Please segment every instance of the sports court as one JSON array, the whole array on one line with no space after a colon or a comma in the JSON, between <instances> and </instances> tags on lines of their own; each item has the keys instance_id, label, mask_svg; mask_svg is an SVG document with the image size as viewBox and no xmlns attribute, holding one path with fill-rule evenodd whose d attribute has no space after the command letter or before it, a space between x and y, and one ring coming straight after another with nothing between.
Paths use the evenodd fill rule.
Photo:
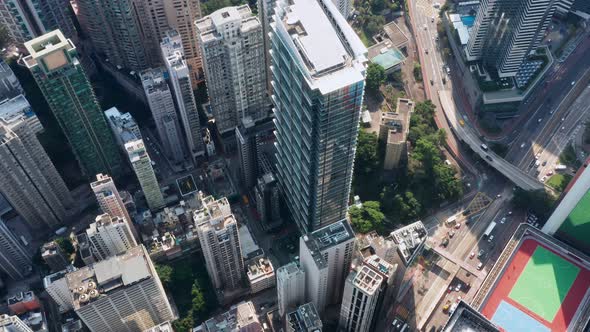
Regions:
<instances>
[{"instance_id":1,"label":"sports court","mask_svg":"<svg viewBox=\"0 0 590 332\"><path fill-rule=\"evenodd\" d=\"M590 272L562 255L533 239L526 239L521 242L520 246L500 275L495 288L488 297L483 307L482 312L485 316L504 330L508 332L533 331L565 331L574 317L577 310L590 286Z\"/></svg>"},{"instance_id":2,"label":"sports court","mask_svg":"<svg viewBox=\"0 0 590 332\"><path fill-rule=\"evenodd\" d=\"M582 197L559 228L558 231L565 234L568 238L574 239L573 240L578 243L587 243L587 241L590 237L590 191L588 191Z\"/></svg>"}]
</instances>

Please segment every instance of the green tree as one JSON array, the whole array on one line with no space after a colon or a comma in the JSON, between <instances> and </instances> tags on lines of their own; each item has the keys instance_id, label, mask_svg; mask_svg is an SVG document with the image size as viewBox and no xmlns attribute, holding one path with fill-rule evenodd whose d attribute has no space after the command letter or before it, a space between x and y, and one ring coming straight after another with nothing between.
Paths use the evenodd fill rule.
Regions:
<instances>
[{"instance_id":1,"label":"green tree","mask_svg":"<svg viewBox=\"0 0 590 332\"><path fill-rule=\"evenodd\" d=\"M65 237L60 237L55 240L55 241L59 246L64 253L68 256L72 255L75 251L74 247L69 239Z\"/></svg>"},{"instance_id":2,"label":"green tree","mask_svg":"<svg viewBox=\"0 0 590 332\"><path fill-rule=\"evenodd\" d=\"M189 314L183 318L177 320L173 322L173 325L174 331L179 332L191 332L194 327L195 327L195 323L191 312L189 312Z\"/></svg>"},{"instance_id":3,"label":"green tree","mask_svg":"<svg viewBox=\"0 0 590 332\"><path fill-rule=\"evenodd\" d=\"M367 233L373 230L381 231L383 229L383 225L385 218L384 214L381 212L380 203L376 201L367 201L363 203L361 208L355 207L354 206L349 209L349 213L351 220L351 224L355 231L362 233Z\"/></svg>"},{"instance_id":4,"label":"green tree","mask_svg":"<svg viewBox=\"0 0 590 332\"><path fill-rule=\"evenodd\" d=\"M369 90L377 91L381 85L385 82L386 75L384 69L380 65L373 63L369 63L367 70L366 85Z\"/></svg>"},{"instance_id":5,"label":"green tree","mask_svg":"<svg viewBox=\"0 0 590 332\"><path fill-rule=\"evenodd\" d=\"M526 191L522 189L518 188L514 191L512 200L512 204L517 208L526 209L530 210L542 219L547 218L552 210L552 208L555 202L555 198L543 189L532 191Z\"/></svg>"},{"instance_id":6,"label":"green tree","mask_svg":"<svg viewBox=\"0 0 590 332\"><path fill-rule=\"evenodd\" d=\"M354 171L357 176L366 176L371 174L376 171L379 166L378 149L377 151L378 136L374 133L369 133L360 129L359 133L356 152L355 159L355 166Z\"/></svg>"},{"instance_id":7,"label":"green tree","mask_svg":"<svg viewBox=\"0 0 590 332\"><path fill-rule=\"evenodd\" d=\"M167 288L171 286L172 284L173 268L168 265L160 264L156 264L155 267L157 273L163 285Z\"/></svg>"},{"instance_id":8,"label":"green tree","mask_svg":"<svg viewBox=\"0 0 590 332\"><path fill-rule=\"evenodd\" d=\"M422 71L420 63L416 62L415 61L413 71L414 77L417 82L421 82L423 79L422 75Z\"/></svg>"},{"instance_id":9,"label":"green tree","mask_svg":"<svg viewBox=\"0 0 590 332\"><path fill-rule=\"evenodd\" d=\"M198 280L199 279L195 279L191 291L192 301L192 305L191 309L194 319L199 321L203 320L208 317L204 316L207 312L207 307L205 299L203 293L203 291Z\"/></svg>"},{"instance_id":10,"label":"green tree","mask_svg":"<svg viewBox=\"0 0 590 332\"><path fill-rule=\"evenodd\" d=\"M364 29L366 34L370 37L371 37L377 33L381 30L385 23L385 20L383 16L371 15L368 19Z\"/></svg>"}]
</instances>

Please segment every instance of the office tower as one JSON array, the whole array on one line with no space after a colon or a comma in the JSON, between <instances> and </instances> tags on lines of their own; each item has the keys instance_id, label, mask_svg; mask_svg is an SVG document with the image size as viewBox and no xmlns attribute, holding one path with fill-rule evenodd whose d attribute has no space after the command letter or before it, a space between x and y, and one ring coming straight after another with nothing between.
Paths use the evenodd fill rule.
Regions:
<instances>
[{"instance_id":1,"label":"office tower","mask_svg":"<svg viewBox=\"0 0 590 332\"><path fill-rule=\"evenodd\" d=\"M196 27L194 22L201 17L200 1L196 0L153 0L151 1L144 1L136 3L139 11L141 13L140 18L144 31L149 37L149 47L152 48L151 53L160 54L159 46L161 41L166 38L169 30L177 30L190 75L191 80L194 87L204 79L202 64L198 42Z\"/></svg>"},{"instance_id":2,"label":"office tower","mask_svg":"<svg viewBox=\"0 0 590 332\"><path fill-rule=\"evenodd\" d=\"M225 197L216 201L212 196L201 198L202 208L194 212L194 219L198 236L206 263L207 270L215 289L233 290L241 288L243 284L245 269L240 244L239 234L237 222L231 211L229 203Z\"/></svg>"},{"instance_id":3,"label":"office tower","mask_svg":"<svg viewBox=\"0 0 590 332\"><path fill-rule=\"evenodd\" d=\"M43 278L43 282L45 290L50 296L58 306L60 313L64 313L73 309L73 299L71 296L67 283L66 276L67 274L76 270L74 266L70 265L67 268L55 273L48 275Z\"/></svg>"},{"instance_id":4,"label":"office tower","mask_svg":"<svg viewBox=\"0 0 590 332\"><path fill-rule=\"evenodd\" d=\"M10 316L3 313L0 317L0 331L5 332L33 332L33 330L26 325L18 316Z\"/></svg>"},{"instance_id":5,"label":"office tower","mask_svg":"<svg viewBox=\"0 0 590 332\"><path fill-rule=\"evenodd\" d=\"M30 55L24 58L25 64L31 71L36 81L69 143L84 174L89 177L99 173L106 173L116 176L120 175L122 171L122 160L116 146L116 142L107 124L90 83L79 61L76 47L60 31L56 30L24 43Z\"/></svg>"},{"instance_id":6,"label":"office tower","mask_svg":"<svg viewBox=\"0 0 590 332\"><path fill-rule=\"evenodd\" d=\"M61 271L65 269L70 264L69 259L64 253L61 249L59 245L55 241L51 241L44 244L41 248L41 255L46 264L48 265L52 272Z\"/></svg>"},{"instance_id":7,"label":"office tower","mask_svg":"<svg viewBox=\"0 0 590 332\"><path fill-rule=\"evenodd\" d=\"M313 302L319 313L322 314L327 305L340 303L343 288L345 279L348 274L352 259L355 241L355 236L350 226L346 220L334 223L307 235L303 235L300 239L300 264L305 272L306 301Z\"/></svg>"},{"instance_id":8,"label":"office tower","mask_svg":"<svg viewBox=\"0 0 590 332\"><path fill-rule=\"evenodd\" d=\"M6 99L10 99L22 94L24 91L21 85L16 76L8 64L2 59L0 59L0 100Z\"/></svg>"},{"instance_id":9,"label":"office tower","mask_svg":"<svg viewBox=\"0 0 590 332\"><path fill-rule=\"evenodd\" d=\"M203 142L199 116L191 82L189 68L184 57L184 52L180 35L174 30L169 30L161 44L162 55L169 75L169 80L173 91L184 132L184 136L192 159L195 161L197 157L205 155L205 147Z\"/></svg>"},{"instance_id":10,"label":"office tower","mask_svg":"<svg viewBox=\"0 0 590 332\"><path fill-rule=\"evenodd\" d=\"M121 113L116 107L112 107L104 112L105 115L113 133L118 144L119 144L120 148L124 150L124 144L137 139L142 139L141 133L137 123L130 113Z\"/></svg>"},{"instance_id":11,"label":"office tower","mask_svg":"<svg viewBox=\"0 0 590 332\"><path fill-rule=\"evenodd\" d=\"M313 303L307 303L300 306L295 310L287 314L285 321L286 332L322 332L323 325L319 315Z\"/></svg>"},{"instance_id":12,"label":"office tower","mask_svg":"<svg viewBox=\"0 0 590 332\"><path fill-rule=\"evenodd\" d=\"M272 47L273 102L275 107L277 175L288 209L302 232L311 232L345 218L348 204L364 88L367 49L330 0L295 0L291 2L280 0L275 9L275 20L272 24Z\"/></svg>"},{"instance_id":13,"label":"office tower","mask_svg":"<svg viewBox=\"0 0 590 332\"><path fill-rule=\"evenodd\" d=\"M277 282L277 288L278 308L280 316L283 317L289 311L294 309L305 302L305 273L297 262L292 262L279 268L276 273Z\"/></svg>"},{"instance_id":14,"label":"office tower","mask_svg":"<svg viewBox=\"0 0 590 332\"><path fill-rule=\"evenodd\" d=\"M78 18L84 31L90 38L96 52L106 59L111 64L137 71L148 68L155 56L150 56L145 48L146 38L140 24L135 0L78 0Z\"/></svg>"},{"instance_id":15,"label":"office tower","mask_svg":"<svg viewBox=\"0 0 590 332\"><path fill-rule=\"evenodd\" d=\"M393 274L395 270L394 266L383 260L376 255L372 255L366 259L362 264L351 271L346 279L341 307L339 323L339 327L342 331L353 332L363 332L376 331L377 327L378 321L387 316L387 310L391 308L391 298L396 297L393 293ZM387 304L386 308L383 304Z\"/></svg>"},{"instance_id":16,"label":"office tower","mask_svg":"<svg viewBox=\"0 0 590 332\"><path fill-rule=\"evenodd\" d=\"M30 253L25 248L14 233L9 229L2 219L0 219L0 272L14 280L23 280L32 270L32 261Z\"/></svg>"},{"instance_id":17,"label":"office tower","mask_svg":"<svg viewBox=\"0 0 590 332\"><path fill-rule=\"evenodd\" d=\"M255 189L256 205L257 211L263 224L263 227L281 221L280 198L280 194L277 181L272 173L266 173L258 179Z\"/></svg>"},{"instance_id":18,"label":"office tower","mask_svg":"<svg viewBox=\"0 0 590 332\"><path fill-rule=\"evenodd\" d=\"M66 0L5 0L0 3L0 24L6 28L9 35L14 42L21 44L29 40L54 30L59 29L69 38L75 38L76 32L73 23L69 15L70 2Z\"/></svg>"},{"instance_id":19,"label":"office tower","mask_svg":"<svg viewBox=\"0 0 590 332\"><path fill-rule=\"evenodd\" d=\"M140 75L143 87L158 133L159 138L166 155L176 163L181 163L184 159L183 145L181 141L181 131L170 89L164 78L165 73L162 67L143 71Z\"/></svg>"},{"instance_id":20,"label":"office tower","mask_svg":"<svg viewBox=\"0 0 590 332\"><path fill-rule=\"evenodd\" d=\"M137 243L128 224L123 218L106 214L103 214L96 217L95 222L90 224L88 229L85 231L91 244L93 254L97 260L103 260L109 257L121 254L133 247L137 245Z\"/></svg>"},{"instance_id":21,"label":"office tower","mask_svg":"<svg viewBox=\"0 0 590 332\"><path fill-rule=\"evenodd\" d=\"M237 145L237 149L240 162L240 172L242 185L246 190L251 188L255 185L258 176L257 153L257 139L255 129L255 123L251 118L247 117L240 120L241 124L235 129L235 133Z\"/></svg>"},{"instance_id":22,"label":"office tower","mask_svg":"<svg viewBox=\"0 0 590 332\"><path fill-rule=\"evenodd\" d=\"M137 140L125 144L125 146L128 156L146 199L149 208L154 211L162 208L166 205L155 174L153 169L151 160L145 148L143 140Z\"/></svg>"},{"instance_id":23,"label":"office tower","mask_svg":"<svg viewBox=\"0 0 590 332\"><path fill-rule=\"evenodd\" d=\"M504 0L483 0L480 4L470 36L466 50L468 61L481 60L485 67L496 69L499 77L511 77L515 76L519 68L529 54L536 50L544 36L544 34L555 11L558 0L524 0L520 1Z\"/></svg>"},{"instance_id":24,"label":"office tower","mask_svg":"<svg viewBox=\"0 0 590 332\"><path fill-rule=\"evenodd\" d=\"M65 184L35 135L44 129L41 125L24 96L20 95L12 99L0 101L0 161L0 191L18 213L32 228L37 229L46 227L57 228L66 217L66 207L72 203L72 199Z\"/></svg>"},{"instance_id":25,"label":"office tower","mask_svg":"<svg viewBox=\"0 0 590 332\"><path fill-rule=\"evenodd\" d=\"M130 249L125 253L77 270L66 275L67 281L72 298L75 312L91 332L118 332L123 331L140 332L169 320L175 319L171 306L149 255L143 245L139 245Z\"/></svg>"},{"instance_id":26,"label":"office tower","mask_svg":"<svg viewBox=\"0 0 590 332\"><path fill-rule=\"evenodd\" d=\"M96 197L102 211L112 217L119 217L127 223L130 230L135 238L139 239L137 232L133 224L133 220L130 215L118 191L112 178L107 175L101 174L96 174L96 181L90 184L92 190Z\"/></svg>"},{"instance_id":27,"label":"office tower","mask_svg":"<svg viewBox=\"0 0 590 332\"><path fill-rule=\"evenodd\" d=\"M254 122L266 118L268 114L266 106L266 73L264 44L261 25L257 17L253 16L250 9L246 4L238 7L226 7L196 21L197 30L210 102L218 131L222 134L231 133L244 117L250 117Z\"/></svg>"}]
</instances>

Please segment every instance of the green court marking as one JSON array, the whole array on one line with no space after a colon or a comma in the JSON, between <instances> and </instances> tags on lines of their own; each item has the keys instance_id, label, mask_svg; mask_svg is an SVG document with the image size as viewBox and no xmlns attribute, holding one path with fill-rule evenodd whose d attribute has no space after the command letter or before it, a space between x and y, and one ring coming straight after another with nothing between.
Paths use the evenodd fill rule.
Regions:
<instances>
[{"instance_id":1,"label":"green court marking","mask_svg":"<svg viewBox=\"0 0 590 332\"><path fill-rule=\"evenodd\" d=\"M590 238L590 191L588 191L579 201L559 228L558 231L564 233L567 238L575 240L579 244L583 246L590 246L589 240Z\"/></svg>"},{"instance_id":2,"label":"green court marking","mask_svg":"<svg viewBox=\"0 0 590 332\"><path fill-rule=\"evenodd\" d=\"M555 316L578 274L580 269L571 263L561 258L543 247L538 246L534 252L510 293L509 297L549 322L553 321Z\"/></svg>"}]
</instances>

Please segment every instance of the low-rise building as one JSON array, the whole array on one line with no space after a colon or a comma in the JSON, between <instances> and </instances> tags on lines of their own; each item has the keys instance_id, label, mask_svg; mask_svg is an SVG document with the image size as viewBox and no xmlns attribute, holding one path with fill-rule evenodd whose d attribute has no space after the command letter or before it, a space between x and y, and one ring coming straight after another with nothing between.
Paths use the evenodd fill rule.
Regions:
<instances>
[{"instance_id":1,"label":"low-rise building","mask_svg":"<svg viewBox=\"0 0 590 332\"><path fill-rule=\"evenodd\" d=\"M275 274L272 264L268 258L263 257L253 259L246 264L247 270L247 276L249 285L252 293L256 293L266 289L274 287L276 283Z\"/></svg>"},{"instance_id":2,"label":"low-rise building","mask_svg":"<svg viewBox=\"0 0 590 332\"><path fill-rule=\"evenodd\" d=\"M313 303L309 302L300 306L295 310L287 314L285 321L286 327L285 327L287 332L322 332L323 325L318 312L315 307Z\"/></svg>"},{"instance_id":3,"label":"low-rise building","mask_svg":"<svg viewBox=\"0 0 590 332\"><path fill-rule=\"evenodd\" d=\"M209 319L204 322L197 331L210 332L248 331L249 332L262 332L263 330L262 326L259 320L253 302L242 302L240 304L234 305L226 312Z\"/></svg>"},{"instance_id":4,"label":"low-rise building","mask_svg":"<svg viewBox=\"0 0 590 332\"><path fill-rule=\"evenodd\" d=\"M398 252L404 263L404 264L409 265L423 247L427 239L428 233L425 227L421 221L417 221L411 224L393 231L390 235L391 237L397 245Z\"/></svg>"},{"instance_id":5,"label":"low-rise building","mask_svg":"<svg viewBox=\"0 0 590 332\"><path fill-rule=\"evenodd\" d=\"M385 149L384 170L391 170L398 167L401 161L407 159L407 136L409 132L410 117L414 107L413 100L398 98L398 100L395 113L391 112L385 113L382 114L381 122L379 132L379 137L385 144Z\"/></svg>"}]
</instances>

